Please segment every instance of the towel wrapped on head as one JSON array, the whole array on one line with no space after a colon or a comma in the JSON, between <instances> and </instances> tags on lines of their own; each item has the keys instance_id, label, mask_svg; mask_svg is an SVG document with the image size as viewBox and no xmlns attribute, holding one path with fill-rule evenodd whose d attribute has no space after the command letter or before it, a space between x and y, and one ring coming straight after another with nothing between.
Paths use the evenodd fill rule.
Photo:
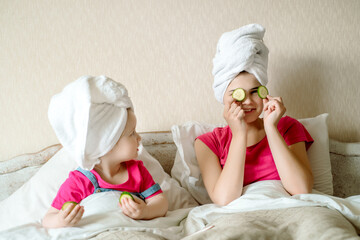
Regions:
<instances>
[{"instance_id":1,"label":"towel wrapped on head","mask_svg":"<svg viewBox=\"0 0 360 240\"><path fill-rule=\"evenodd\" d=\"M60 142L68 153L78 163L81 168L89 170L93 169L96 164L100 163L100 158L110 151L115 145L119 139L125 127L127 120L127 108L133 109L133 105L128 95L127 89L121 84L105 76L91 77L93 76L84 76L69 84L59 93L52 97L48 112L48 117L53 128Z\"/></svg>"},{"instance_id":2,"label":"towel wrapped on head","mask_svg":"<svg viewBox=\"0 0 360 240\"><path fill-rule=\"evenodd\" d=\"M213 89L217 100L223 104L223 97L229 84L240 72L245 71L254 75L262 85L266 85L268 81L267 74L268 54L269 52L263 41L265 30L260 24L250 24L240 28L223 34L218 41L216 54L213 60L213 69L212 73L214 77Z\"/></svg>"}]
</instances>

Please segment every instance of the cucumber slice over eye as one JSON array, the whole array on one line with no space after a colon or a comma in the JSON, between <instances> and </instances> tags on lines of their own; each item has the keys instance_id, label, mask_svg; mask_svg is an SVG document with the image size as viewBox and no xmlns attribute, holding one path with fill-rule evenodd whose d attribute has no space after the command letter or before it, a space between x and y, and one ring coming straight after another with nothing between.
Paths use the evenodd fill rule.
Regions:
<instances>
[{"instance_id":1,"label":"cucumber slice over eye","mask_svg":"<svg viewBox=\"0 0 360 240\"><path fill-rule=\"evenodd\" d=\"M244 100L246 95L245 90L241 88L238 88L234 90L232 94L232 97L237 101L242 101Z\"/></svg>"},{"instance_id":2,"label":"cucumber slice over eye","mask_svg":"<svg viewBox=\"0 0 360 240\"><path fill-rule=\"evenodd\" d=\"M124 198L128 198L134 201L134 198L131 194L131 193L125 191L123 192L122 192L119 199L119 203L121 204L121 200Z\"/></svg>"},{"instance_id":3,"label":"cucumber slice over eye","mask_svg":"<svg viewBox=\"0 0 360 240\"><path fill-rule=\"evenodd\" d=\"M268 93L268 89L264 86L260 86L257 90L258 94L259 97L263 99L265 99L267 97Z\"/></svg>"}]
</instances>

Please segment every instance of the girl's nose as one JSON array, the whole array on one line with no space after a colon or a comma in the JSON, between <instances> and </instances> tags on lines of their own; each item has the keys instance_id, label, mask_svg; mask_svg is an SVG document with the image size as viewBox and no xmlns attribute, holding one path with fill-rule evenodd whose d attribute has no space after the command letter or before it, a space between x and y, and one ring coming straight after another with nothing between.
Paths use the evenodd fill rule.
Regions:
<instances>
[{"instance_id":1,"label":"girl's nose","mask_svg":"<svg viewBox=\"0 0 360 240\"><path fill-rule=\"evenodd\" d=\"M242 102L242 104L249 104L251 101L249 94L246 94L245 98Z\"/></svg>"}]
</instances>

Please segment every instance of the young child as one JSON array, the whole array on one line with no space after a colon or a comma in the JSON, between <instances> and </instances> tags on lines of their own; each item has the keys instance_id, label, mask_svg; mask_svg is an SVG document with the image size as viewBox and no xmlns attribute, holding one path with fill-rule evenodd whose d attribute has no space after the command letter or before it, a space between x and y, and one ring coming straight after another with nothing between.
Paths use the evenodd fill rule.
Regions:
<instances>
[{"instance_id":1,"label":"young child","mask_svg":"<svg viewBox=\"0 0 360 240\"><path fill-rule=\"evenodd\" d=\"M85 208L79 204L70 203L63 211L62 207L65 202L72 202L79 203L89 195L105 191L125 191L137 196L132 200L128 198L122 198L119 205L123 213L133 219L149 219L164 216L168 208L168 202L158 184L155 184L154 180L141 161L135 160L138 155L138 148L141 138L135 130L136 126L136 119L131 101L124 86L104 76L95 77L84 76L66 86L62 92L54 96L51 100L48 113L50 122L61 144L80 166L77 170L70 172L69 176L61 186L50 208L42 220L42 225L47 228L54 228L75 226L82 218Z\"/></svg>"}]
</instances>

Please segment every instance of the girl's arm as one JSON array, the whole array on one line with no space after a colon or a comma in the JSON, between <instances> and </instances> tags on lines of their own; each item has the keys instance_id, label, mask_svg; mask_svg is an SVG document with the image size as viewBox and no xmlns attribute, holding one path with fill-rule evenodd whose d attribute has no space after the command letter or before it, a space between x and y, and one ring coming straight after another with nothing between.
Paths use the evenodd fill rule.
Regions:
<instances>
[{"instance_id":1,"label":"girl's arm","mask_svg":"<svg viewBox=\"0 0 360 240\"><path fill-rule=\"evenodd\" d=\"M158 217L162 217L166 215L168 208L168 201L163 193L161 193L147 199L144 201L136 197L135 196L134 201L128 198L122 198L120 206L124 214L134 219L141 220L139 219L145 220L149 220Z\"/></svg>"},{"instance_id":2,"label":"girl's arm","mask_svg":"<svg viewBox=\"0 0 360 240\"><path fill-rule=\"evenodd\" d=\"M245 163L247 138L247 133L246 124L243 120L244 112L240 106L233 102L230 106L225 106L224 113L224 117L228 123L232 132L232 137L226 162L222 170L218 158L199 138L195 142L195 150L197 159L201 172L204 184L209 195L212 201L219 205L226 205L242 195Z\"/></svg>"},{"instance_id":3,"label":"girl's arm","mask_svg":"<svg viewBox=\"0 0 360 240\"><path fill-rule=\"evenodd\" d=\"M84 212L84 207L77 204L74 208L74 204L69 204L67 208L64 210L59 210L53 207L51 207L45 215L42 221L42 223L43 227L48 228L53 228L68 227L73 226L80 221Z\"/></svg>"},{"instance_id":4,"label":"girl's arm","mask_svg":"<svg viewBox=\"0 0 360 240\"><path fill-rule=\"evenodd\" d=\"M245 160L245 154L246 150L235 146L244 145L240 142L246 142L246 139L234 139L233 137L229 150L227 160L222 170L218 158L199 138L195 142L195 148L197 160L200 168L203 181L207 191L211 199L215 204L222 205L226 205L237 198L241 196L243 187L244 170Z\"/></svg>"},{"instance_id":5,"label":"girl's arm","mask_svg":"<svg viewBox=\"0 0 360 240\"><path fill-rule=\"evenodd\" d=\"M280 177L285 189L292 195L296 194L309 193L311 192L313 185L313 177L304 142L301 142L288 146L281 135L276 127L269 127L266 129L269 145Z\"/></svg>"},{"instance_id":6,"label":"girl's arm","mask_svg":"<svg viewBox=\"0 0 360 240\"><path fill-rule=\"evenodd\" d=\"M304 142L301 142L288 146L279 132L277 128L277 125L280 119L286 110L282 102L282 98L274 98L270 96L264 101L264 125L271 151L280 177L285 189L292 195L311 192L313 184L313 177Z\"/></svg>"}]
</instances>

